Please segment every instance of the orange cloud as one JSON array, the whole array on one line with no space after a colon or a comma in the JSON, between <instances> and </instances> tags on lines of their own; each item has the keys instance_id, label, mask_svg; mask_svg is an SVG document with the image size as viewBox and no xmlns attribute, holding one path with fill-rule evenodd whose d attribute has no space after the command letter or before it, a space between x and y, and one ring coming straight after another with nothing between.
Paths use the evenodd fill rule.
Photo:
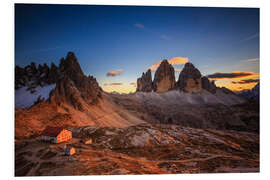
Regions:
<instances>
[{"instance_id":1,"label":"orange cloud","mask_svg":"<svg viewBox=\"0 0 270 180\"><path fill-rule=\"evenodd\" d=\"M233 84L245 84L254 83L258 83L259 81L259 79L243 79L239 81L232 81Z\"/></svg>"},{"instance_id":2,"label":"orange cloud","mask_svg":"<svg viewBox=\"0 0 270 180\"><path fill-rule=\"evenodd\" d=\"M134 85L132 86L137 87L137 83L135 82L131 82L130 85Z\"/></svg>"},{"instance_id":3,"label":"orange cloud","mask_svg":"<svg viewBox=\"0 0 270 180\"><path fill-rule=\"evenodd\" d=\"M259 77L259 73L247 72L234 72L230 73L216 73L206 76L209 78L213 80L222 79L231 79L242 78L246 77L244 78L251 77Z\"/></svg>"},{"instance_id":4,"label":"orange cloud","mask_svg":"<svg viewBox=\"0 0 270 180\"><path fill-rule=\"evenodd\" d=\"M184 64L190 61L189 60L187 57L175 57L169 60L168 61L169 64L174 65L179 65ZM159 61L155 64L149 67L149 69L153 72L157 71L156 70L160 65L162 61L161 59L160 61ZM180 70L175 68L176 72L180 72Z\"/></svg>"},{"instance_id":5,"label":"orange cloud","mask_svg":"<svg viewBox=\"0 0 270 180\"><path fill-rule=\"evenodd\" d=\"M109 76L113 76L120 75L124 72L123 71L122 69L119 69L116 71L109 72L105 75Z\"/></svg>"},{"instance_id":6,"label":"orange cloud","mask_svg":"<svg viewBox=\"0 0 270 180\"><path fill-rule=\"evenodd\" d=\"M174 71L177 72L181 72L182 69L174 68Z\"/></svg>"},{"instance_id":7,"label":"orange cloud","mask_svg":"<svg viewBox=\"0 0 270 180\"><path fill-rule=\"evenodd\" d=\"M117 86L122 85L122 83L105 83L104 86Z\"/></svg>"}]
</instances>

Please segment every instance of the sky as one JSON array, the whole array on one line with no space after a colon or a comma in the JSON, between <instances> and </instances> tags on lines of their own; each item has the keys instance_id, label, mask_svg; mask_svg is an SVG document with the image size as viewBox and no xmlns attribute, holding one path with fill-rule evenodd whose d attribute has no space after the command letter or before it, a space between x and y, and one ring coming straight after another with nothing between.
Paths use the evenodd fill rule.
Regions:
<instances>
[{"instance_id":1,"label":"sky","mask_svg":"<svg viewBox=\"0 0 270 180\"><path fill-rule=\"evenodd\" d=\"M135 92L137 78L150 68L152 72L152 77L161 60L168 59L175 69L176 81L185 62L191 62L201 71L202 75L207 76L220 87L226 87L234 91L250 89L259 81L259 40L260 36L259 29L259 8L215 8L181 7L121 6L66 5L29 5L15 4L15 64L23 67L33 62L40 64L47 63L49 66L52 62L58 65L61 58L66 56L67 52L72 51L74 52L85 74L94 76L103 90L110 92L114 91L122 93Z\"/></svg>"}]
</instances>

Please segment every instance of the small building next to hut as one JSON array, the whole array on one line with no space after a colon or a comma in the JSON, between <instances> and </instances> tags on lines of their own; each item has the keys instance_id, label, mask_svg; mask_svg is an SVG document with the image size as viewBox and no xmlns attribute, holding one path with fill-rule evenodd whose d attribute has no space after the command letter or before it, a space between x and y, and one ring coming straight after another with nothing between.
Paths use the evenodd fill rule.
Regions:
<instances>
[{"instance_id":1,"label":"small building next to hut","mask_svg":"<svg viewBox=\"0 0 270 180\"><path fill-rule=\"evenodd\" d=\"M57 144L58 143L64 142L69 140L72 139L72 131L66 129L62 127L57 127L47 126L44 130L41 135L41 139L45 141L49 141L49 142Z\"/></svg>"},{"instance_id":2,"label":"small building next to hut","mask_svg":"<svg viewBox=\"0 0 270 180\"><path fill-rule=\"evenodd\" d=\"M71 156L76 153L76 152L75 148L70 145L65 145L63 150L64 150L65 155Z\"/></svg>"},{"instance_id":3,"label":"small building next to hut","mask_svg":"<svg viewBox=\"0 0 270 180\"><path fill-rule=\"evenodd\" d=\"M92 144L93 140L92 142L92 138L84 138L86 139L82 139L81 142L87 145L88 144Z\"/></svg>"}]
</instances>

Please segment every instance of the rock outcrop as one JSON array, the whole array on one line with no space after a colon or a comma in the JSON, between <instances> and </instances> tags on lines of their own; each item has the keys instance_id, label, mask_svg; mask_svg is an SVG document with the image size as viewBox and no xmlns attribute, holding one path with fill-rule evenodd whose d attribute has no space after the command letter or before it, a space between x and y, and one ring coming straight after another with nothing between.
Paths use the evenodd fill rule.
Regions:
<instances>
[{"instance_id":1,"label":"rock outcrop","mask_svg":"<svg viewBox=\"0 0 270 180\"><path fill-rule=\"evenodd\" d=\"M27 67L22 68L18 66L15 67L15 89L19 89L19 88L27 86L30 89L35 89L35 87L40 86L44 86L56 83L58 79L59 75L59 71L57 66L56 66L52 63L50 69L46 63L42 65L40 63L37 68L34 62L32 62L31 65L25 66Z\"/></svg>"},{"instance_id":2,"label":"rock outcrop","mask_svg":"<svg viewBox=\"0 0 270 180\"><path fill-rule=\"evenodd\" d=\"M97 79L92 76L85 76L79 64L77 59L74 54L75 53L69 52L66 58L67 59L62 59L59 68L60 68L61 76L66 76L70 78L74 83L74 84L81 94L81 96L85 101L88 104L95 104L97 101L100 96L101 98L101 89L98 84L96 80Z\"/></svg>"},{"instance_id":3,"label":"rock outcrop","mask_svg":"<svg viewBox=\"0 0 270 180\"><path fill-rule=\"evenodd\" d=\"M183 69L180 74L177 82L175 82L175 77L173 65L169 64L167 60L163 60L155 73L153 83L152 80L150 68L146 73L143 73L141 77L137 79L137 92L141 91L142 92L166 92L173 89L178 89L185 92L192 93L197 93L205 90L215 95L217 89L222 89L225 93L229 93L229 90L216 87L215 82L209 80L207 76L202 76L199 70L191 63L186 63Z\"/></svg>"},{"instance_id":4,"label":"rock outcrop","mask_svg":"<svg viewBox=\"0 0 270 180\"><path fill-rule=\"evenodd\" d=\"M184 67L179 76L179 78L177 82L177 86L181 91L188 92L192 92L196 93L202 91L202 80L200 71L196 68L194 66L192 63L186 63Z\"/></svg>"},{"instance_id":5,"label":"rock outcrop","mask_svg":"<svg viewBox=\"0 0 270 180\"><path fill-rule=\"evenodd\" d=\"M82 70L74 53L69 51L66 58L61 58L59 68L53 62L50 67L46 64L41 65L39 64L37 68L34 62L24 68L17 66L15 68L15 90L23 87L27 87L27 90L31 92L31 93L35 93L38 86L44 87L52 84L56 84L56 88L50 93L50 101L60 105L62 101L71 105L76 109L83 110L82 103L91 104L96 104L101 96L101 89L98 84L96 80L93 76L85 76Z\"/></svg>"},{"instance_id":6,"label":"rock outcrop","mask_svg":"<svg viewBox=\"0 0 270 180\"><path fill-rule=\"evenodd\" d=\"M149 69L145 74L143 71L142 77L141 77L137 79L137 91L147 92L151 92L153 90L152 79L151 70Z\"/></svg>"},{"instance_id":7,"label":"rock outcrop","mask_svg":"<svg viewBox=\"0 0 270 180\"><path fill-rule=\"evenodd\" d=\"M57 82L56 87L51 93L50 96L50 103L57 104L55 105L61 106L62 103L64 103L68 104L72 106L76 109L82 111L84 110L84 100L82 99L80 91L77 89L74 83L69 77L65 76Z\"/></svg>"},{"instance_id":8,"label":"rock outcrop","mask_svg":"<svg viewBox=\"0 0 270 180\"><path fill-rule=\"evenodd\" d=\"M250 90L245 90L238 93L238 95L242 97L247 99L259 101L260 99L260 84L258 83Z\"/></svg>"},{"instance_id":9,"label":"rock outcrop","mask_svg":"<svg viewBox=\"0 0 270 180\"><path fill-rule=\"evenodd\" d=\"M175 86L175 75L173 66L170 64L169 64L167 60L163 60L155 73L155 75L153 83L153 90L156 92L166 92L169 90L173 89Z\"/></svg>"},{"instance_id":10,"label":"rock outcrop","mask_svg":"<svg viewBox=\"0 0 270 180\"><path fill-rule=\"evenodd\" d=\"M50 95L50 101L59 104L63 102L67 103L73 106L74 108L83 111L83 104L86 103L89 105L92 104L96 104L101 96L101 89L98 84L96 80L93 76L85 76L79 64L77 59L73 53L69 52L65 59L62 57L59 68L60 70L60 76L58 81L57 81L55 90L52 91Z\"/></svg>"},{"instance_id":11,"label":"rock outcrop","mask_svg":"<svg viewBox=\"0 0 270 180\"><path fill-rule=\"evenodd\" d=\"M202 88L212 93L212 94L216 93L217 88L214 82L215 81L211 81L211 83L208 78L204 76L203 78L202 76Z\"/></svg>"}]
</instances>

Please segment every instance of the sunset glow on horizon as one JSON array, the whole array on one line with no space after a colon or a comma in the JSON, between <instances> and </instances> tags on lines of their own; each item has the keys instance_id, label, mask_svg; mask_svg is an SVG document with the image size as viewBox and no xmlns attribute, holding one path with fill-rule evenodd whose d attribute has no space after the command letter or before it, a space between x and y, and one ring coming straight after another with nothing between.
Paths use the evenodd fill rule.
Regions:
<instances>
[{"instance_id":1,"label":"sunset glow on horizon","mask_svg":"<svg viewBox=\"0 0 270 180\"><path fill-rule=\"evenodd\" d=\"M94 76L104 91L124 93L135 92L137 79L150 68L152 72L152 78L161 61L165 59L174 66L176 82L186 62L191 62L200 71L203 76L216 75L221 76L212 78L218 87L226 87L233 91L238 91L252 88L259 80L259 40L260 36L259 29L259 8L223 8L179 7L139 7L127 6L63 5L26 5L20 4L15 7L16 12L15 31L15 64L23 67L33 62L37 64L52 63L58 65L61 59L70 51L74 52L85 74ZM243 72L243 76L233 77L235 72Z\"/></svg>"}]
</instances>

